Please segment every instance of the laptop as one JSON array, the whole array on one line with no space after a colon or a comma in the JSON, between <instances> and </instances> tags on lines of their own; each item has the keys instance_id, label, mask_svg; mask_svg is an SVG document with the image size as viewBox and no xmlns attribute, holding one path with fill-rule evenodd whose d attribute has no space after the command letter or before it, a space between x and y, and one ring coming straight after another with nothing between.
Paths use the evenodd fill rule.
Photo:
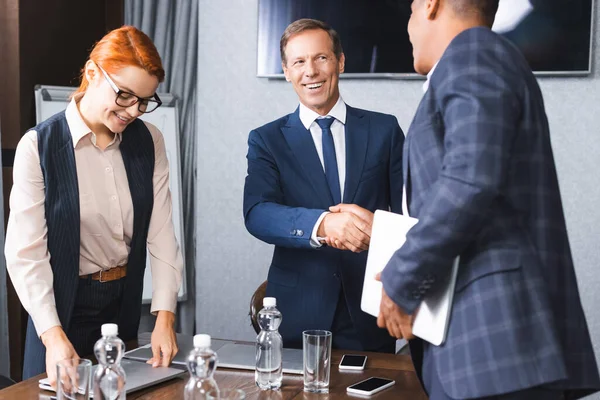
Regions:
<instances>
[{"instance_id":1,"label":"laptop","mask_svg":"<svg viewBox=\"0 0 600 400\"><path fill-rule=\"evenodd\" d=\"M367 259L361 302L361 309L366 312L376 317L378 316L382 293L382 283L375 280L376 273L381 272L398 249L405 243L407 233L419 220L409 217L406 211L404 215L378 210L374 214L369 252ZM443 281L439 281L435 290L429 292L422 302L413 322L412 333L434 345L439 346L445 342L450 317L459 264L459 257L455 257L449 273L445 276Z\"/></svg>"},{"instance_id":2,"label":"laptop","mask_svg":"<svg viewBox=\"0 0 600 400\"><path fill-rule=\"evenodd\" d=\"M143 362L133 361L122 358L121 365L125 372L126 376L126 382L125 389L127 394L152 386L177 377L186 373L186 371L169 367L160 367L154 368L150 365ZM55 391L50 385L48 379L44 378L39 380L39 388L44 390ZM92 370L91 379L93 378L97 365L93 365ZM90 390L90 398L93 398L92 390ZM92 381L90 380L90 387Z\"/></svg>"},{"instance_id":3,"label":"laptop","mask_svg":"<svg viewBox=\"0 0 600 400\"><path fill-rule=\"evenodd\" d=\"M211 344L211 349L217 353L218 359L217 367L251 370L255 370L256 356L255 344L249 344L235 343L229 340L212 339ZM284 348L282 355L283 373L303 375L303 355L301 349L288 349ZM177 334L177 337L179 350L171 363L177 366L186 366L188 356L193 347L193 337L189 335L185 335ZM126 352L124 357L128 359L145 362L152 357L152 352L150 344Z\"/></svg>"},{"instance_id":4,"label":"laptop","mask_svg":"<svg viewBox=\"0 0 600 400\"><path fill-rule=\"evenodd\" d=\"M173 365L187 367L187 357L193 348L193 336L180 334L177 334L177 338L178 352L172 360ZM123 358L132 360L145 362L154 356L152 354L151 344L148 344L126 352ZM211 339L211 349L216 352L224 345L231 342L227 340Z\"/></svg>"},{"instance_id":5,"label":"laptop","mask_svg":"<svg viewBox=\"0 0 600 400\"><path fill-rule=\"evenodd\" d=\"M228 343L220 348L217 352L218 360L217 367L251 370L255 370L256 360L256 350L255 346L250 344ZM303 354L301 349L294 349L284 348L282 354L282 368L284 373L303 375Z\"/></svg>"}]
</instances>

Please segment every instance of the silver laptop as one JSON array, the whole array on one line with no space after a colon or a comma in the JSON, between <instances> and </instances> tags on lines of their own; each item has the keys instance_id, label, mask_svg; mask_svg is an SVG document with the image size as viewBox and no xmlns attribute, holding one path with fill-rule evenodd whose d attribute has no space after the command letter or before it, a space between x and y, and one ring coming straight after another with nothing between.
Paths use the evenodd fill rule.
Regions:
<instances>
[{"instance_id":1,"label":"silver laptop","mask_svg":"<svg viewBox=\"0 0 600 400\"><path fill-rule=\"evenodd\" d=\"M178 352L172 360L172 364L180 366L187 366L187 357L193 348L193 336L181 334L177 334L177 338ZM152 358L152 353L151 344L148 344L126 352L124 358L137 361L142 361L144 362ZM231 342L227 340L211 339L211 349L216 352L224 345Z\"/></svg>"},{"instance_id":2,"label":"silver laptop","mask_svg":"<svg viewBox=\"0 0 600 400\"><path fill-rule=\"evenodd\" d=\"M256 350L254 345L233 343L228 343L223 346L217 351L218 359L218 367L254 370L256 362ZM282 355L283 373L303 375L303 357L302 350L298 349L292 349L284 348Z\"/></svg>"},{"instance_id":3,"label":"silver laptop","mask_svg":"<svg viewBox=\"0 0 600 400\"><path fill-rule=\"evenodd\" d=\"M218 359L217 367L253 370L255 369L256 357L254 344L241 344L226 340L213 339L211 342L211 349L217 353ZM284 348L282 356L283 373L303 375L303 357L301 349L288 349ZM187 335L177 334L177 338L179 350L172 363L181 366L186 366L187 357L193 348L193 336ZM146 361L152 357L152 352L150 344L126 352L124 357L133 360L142 361Z\"/></svg>"},{"instance_id":4,"label":"silver laptop","mask_svg":"<svg viewBox=\"0 0 600 400\"><path fill-rule=\"evenodd\" d=\"M150 365L143 362L134 361L123 359L121 363L126 375L126 382L125 389L128 394L171 379L186 373L186 371L169 367L160 367L154 368ZM40 389L51 391L55 391L49 384L47 378L38 380ZM97 366L95 364L92 368L92 379ZM92 390L90 390L90 398L93 398Z\"/></svg>"}]
</instances>

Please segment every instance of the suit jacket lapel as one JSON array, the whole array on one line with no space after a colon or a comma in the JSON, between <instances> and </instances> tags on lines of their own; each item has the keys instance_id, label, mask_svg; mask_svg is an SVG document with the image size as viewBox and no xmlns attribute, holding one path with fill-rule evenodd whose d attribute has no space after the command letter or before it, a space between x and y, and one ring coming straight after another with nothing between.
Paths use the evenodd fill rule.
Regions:
<instances>
[{"instance_id":1,"label":"suit jacket lapel","mask_svg":"<svg viewBox=\"0 0 600 400\"><path fill-rule=\"evenodd\" d=\"M294 113L290 115L286 125L281 128L284 136L288 144L298 163L302 168L306 177L317 194L318 198L322 199L332 206L333 201L321 162L315 147L310 131L305 128L299 117L299 108Z\"/></svg>"},{"instance_id":2,"label":"suit jacket lapel","mask_svg":"<svg viewBox=\"0 0 600 400\"><path fill-rule=\"evenodd\" d=\"M347 112L345 128L346 156L346 173L344 189L343 203L354 203L354 198L363 169L366 155L369 136L369 121L361 112L347 105Z\"/></svg>"}]
</instances>

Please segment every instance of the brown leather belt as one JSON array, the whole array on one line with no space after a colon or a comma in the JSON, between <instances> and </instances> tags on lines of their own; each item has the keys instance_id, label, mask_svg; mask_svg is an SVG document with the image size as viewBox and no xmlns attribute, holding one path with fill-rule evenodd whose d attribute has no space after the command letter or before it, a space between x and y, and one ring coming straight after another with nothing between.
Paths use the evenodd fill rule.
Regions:
<instances>
[{"instance_id":1,"label":"brown leather belt","mask_svg":"<svg viewBox=\"0 0 600 400\"><path fill-rule=\"evenodd\" d=\"M102 282L107 282L121 279L126 276L127 269L127 265L118 266L107 270L102 270L98 272L81 277L86 279L89 275L93 281L94 280Z\"/></svg>"}]
</instances>

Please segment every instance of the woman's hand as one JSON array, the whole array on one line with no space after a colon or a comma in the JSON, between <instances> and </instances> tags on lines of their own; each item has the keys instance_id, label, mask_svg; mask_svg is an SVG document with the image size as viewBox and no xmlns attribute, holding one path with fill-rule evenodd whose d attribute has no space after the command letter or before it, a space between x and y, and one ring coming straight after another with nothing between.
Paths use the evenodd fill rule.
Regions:
<instances>
[{"instance_id":1,"label":"woman's hand","mask_svg":"<svg viewBox=\"0 0 600 400\"><path fill-rule=\"evenodd\" d=\"M178 351L177 341L174 328L175 316L172 312L161 310L158 313L154 329L151 336L151 345L153 357L146 362L154 367L163 366L169 366L172 360Z\"/></svg>"},{"instance_id":2,"label":"woman's hand","mask_svg":"<svg viewBox=\"0 0 600 400\"><path fill-rule=\"evenodd\" d=\"M49 329L42 334L40 338L46 348L46 370L49 382L52 387L56 390L56 365L59 361L67 359L79 359L79 357L61 326L56 326Z\"/></svg>"}]
</instances>

